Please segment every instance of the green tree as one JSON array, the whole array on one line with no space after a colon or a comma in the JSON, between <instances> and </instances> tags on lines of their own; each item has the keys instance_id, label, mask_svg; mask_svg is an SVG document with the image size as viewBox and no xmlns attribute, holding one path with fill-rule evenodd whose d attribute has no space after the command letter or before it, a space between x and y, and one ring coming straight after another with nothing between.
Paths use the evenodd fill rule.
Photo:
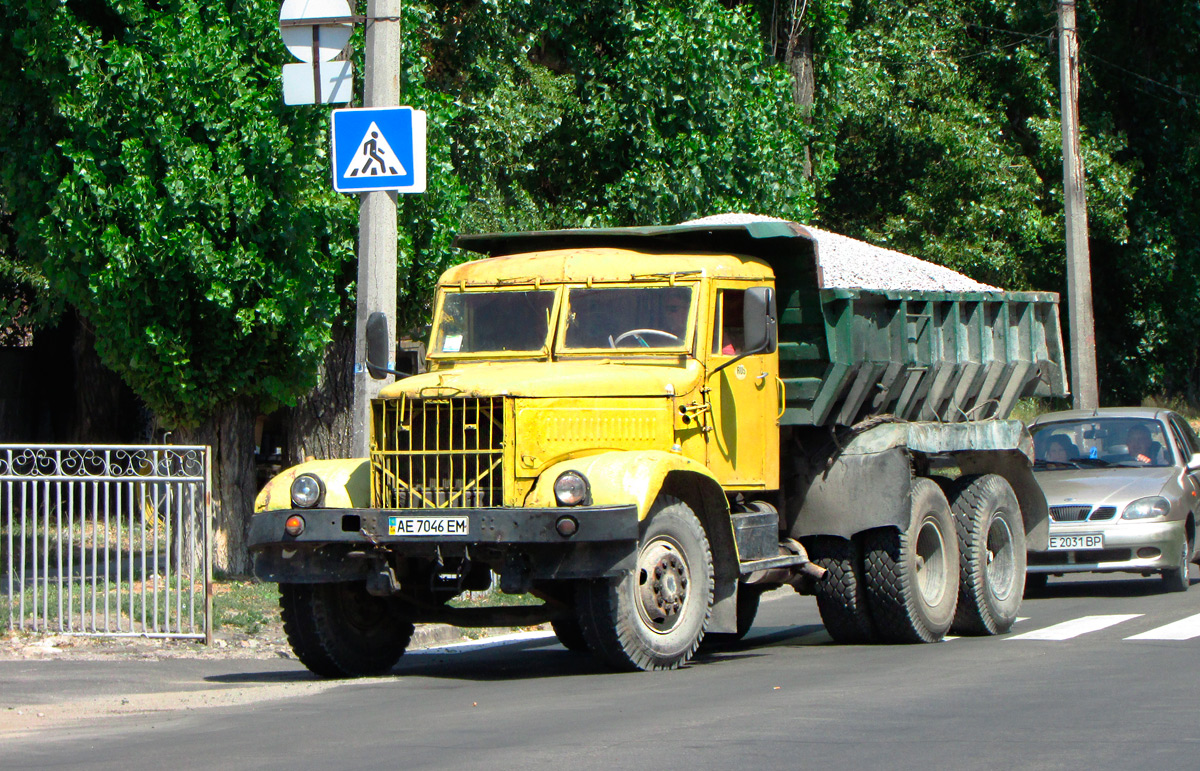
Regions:
<instances>
[{"instance_id":1,"label":"green tree","mask_svg":"<svg viewBox=\"0 0 1200 771\"><path fill-rule=\"evenodd\" d=\"M6 55L2 112L15 117L2 123L3 200L12 239L30 275L43 275L52 293L74 306L96 333L96 348L105 364L123 378L167 426L183 430L180 437L214 442L218 456L218 553L223 567L244 570L241 526L253 491L253 419L259 404L287 403L312 385L345 289L343 275L352 254L353 204L328 190L323 111L285 109L278 95L279 50L273 3L116 0L106 4L30 1L0 9Z\"/></svg>"}]
</instances>

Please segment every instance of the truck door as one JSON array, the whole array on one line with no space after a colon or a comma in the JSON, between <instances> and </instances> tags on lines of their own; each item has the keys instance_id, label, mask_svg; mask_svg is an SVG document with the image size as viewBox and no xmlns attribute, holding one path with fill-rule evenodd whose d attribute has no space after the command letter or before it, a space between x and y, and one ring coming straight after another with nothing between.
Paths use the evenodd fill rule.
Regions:
<instances>
[{"instance_id":1,"label":"truck door","mask_svg":"<svg viewBox=\"0 0 1200 771\"><path fill-rule=\"evenodd\" d=\"M712 412L712 430L707 435L707 464L719 479L729 487L778 489L779 465L778 409L781 400L777 372L777 353L747 356L707 377L708 397ZM717 283L711 303L712 336L708 343L708 373L739 355L743 349L743 300L747 286Z\"/></svg>"}]
</instances>

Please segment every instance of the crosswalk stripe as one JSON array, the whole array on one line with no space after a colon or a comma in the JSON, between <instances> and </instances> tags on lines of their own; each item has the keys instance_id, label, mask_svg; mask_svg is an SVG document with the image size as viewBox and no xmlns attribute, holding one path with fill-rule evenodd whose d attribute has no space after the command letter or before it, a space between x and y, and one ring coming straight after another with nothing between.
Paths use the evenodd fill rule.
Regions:
<instances>
[{"instance_id":1,"label":"crosswalk stripe","mask_svg":"<svg viewBox=\"0 0 1200 771\"><path fill-rule=\"evenodd\" d=\"M1128 640L1188 640L1200 636L1200 613L1163 626L1124 639Z\"/></svg>"},{"instance_id":2,"label":"crosswalk stripe","mask_svg":"<svg viewBox=\"0 0 1200 771\"><path fill-rule=\"evenodd\" d=\"M1127 614L1123 615L1102 615L1086 616L1008 638L1010 640L1046 640L1059 641L1073 638L1088 633L1096 631L1139 617L1144 614Z\"/></svg>"}]
</instances>

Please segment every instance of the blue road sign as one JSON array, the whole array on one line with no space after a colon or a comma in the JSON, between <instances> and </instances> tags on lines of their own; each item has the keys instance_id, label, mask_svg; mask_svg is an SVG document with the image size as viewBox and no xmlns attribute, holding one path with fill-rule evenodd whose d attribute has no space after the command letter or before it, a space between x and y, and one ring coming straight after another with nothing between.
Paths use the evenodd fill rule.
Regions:
<instances>
[{"instance_id":1,"label":"blue road sign","mask_svg":"<svg viewBox=\"0 0 1200 771\"><path fill-rule=\"evenodd\" d=\"M332 152L334 187L337 192L354 193L372 191L395 191L407 193L423 193L426 187L426 113L409 107L359 108L333 110L332 115Z\"/></svg>"}]
</instances>

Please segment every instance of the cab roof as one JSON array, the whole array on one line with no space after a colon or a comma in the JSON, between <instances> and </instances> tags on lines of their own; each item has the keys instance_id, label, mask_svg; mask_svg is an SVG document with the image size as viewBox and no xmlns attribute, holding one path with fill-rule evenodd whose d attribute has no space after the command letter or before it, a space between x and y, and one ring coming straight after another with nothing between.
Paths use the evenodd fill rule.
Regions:
<instances>
[{"instance_id":1,"label":"cab roof","mask_svg":"<svg viewBox=\"0 0 1200 771\"><path fill-rule=\"evenodd\" d=\"M454 246L492 257L450 268L442 277L442 285L464 284L556 282L592 279L596 281L626 281L639 278L698 275L757 279L772 276L770 263L782 258L814 260L814 239L807 229L796 223L780 221L756 221L736 224L691 224L668 226L585 229L468 235L456 237Z\"/></svg>"}]
</instances>

